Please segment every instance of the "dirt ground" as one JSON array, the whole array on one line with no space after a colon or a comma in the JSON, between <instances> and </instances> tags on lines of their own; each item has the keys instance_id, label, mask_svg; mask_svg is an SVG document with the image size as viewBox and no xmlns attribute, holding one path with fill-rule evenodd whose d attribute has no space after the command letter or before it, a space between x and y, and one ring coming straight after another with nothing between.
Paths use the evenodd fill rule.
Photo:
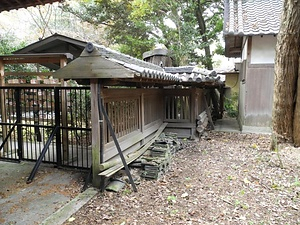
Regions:
<instances>
[{"instance_id":1,"label":"dirt ground","mask_svg":"<svg viewBox=\"0 0 300 225\"><path fill-rule=\"evenodd\" d=\"M300 149L287 144L279 144L278 152L270 151L270 135L264 135L232 133L210 132L207 138L191 143L173 156L168 172L161 178L155 181L141 179L138 186L138 192L133 192L129 184L118 193L110 192L99 193L87 204L71 217L65 224L136 225L181 224L276 224L295 225L300 224Z\"/></svg>"}]
</instances>

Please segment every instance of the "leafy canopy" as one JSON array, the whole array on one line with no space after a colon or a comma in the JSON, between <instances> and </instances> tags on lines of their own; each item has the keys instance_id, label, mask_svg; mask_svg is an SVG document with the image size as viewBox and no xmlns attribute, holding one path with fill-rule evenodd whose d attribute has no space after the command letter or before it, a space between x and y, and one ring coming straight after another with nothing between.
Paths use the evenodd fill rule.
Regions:
<instances>
[{"instance_id":1,"label":"leafy canopy","mask_svg":"<svg viewBox=\"0 0 300 225\"><path fill-rule=\"evenodd\" d=\"M136 57L141 58L143 52L148 51L154 48L156 44L164 44L171 52L176 65L185 65L191 62L199 63L207 68L212 69L212 63L210 46L218 40L218 34L222 31L223 22L222 18L223 12L223 0L81 0L77 6L66 3L64 3L63 9L74 14L83 20L95 25L106 27L105 38L112 45L116 46L122 52Z\"/></svg>"}]
</instances>

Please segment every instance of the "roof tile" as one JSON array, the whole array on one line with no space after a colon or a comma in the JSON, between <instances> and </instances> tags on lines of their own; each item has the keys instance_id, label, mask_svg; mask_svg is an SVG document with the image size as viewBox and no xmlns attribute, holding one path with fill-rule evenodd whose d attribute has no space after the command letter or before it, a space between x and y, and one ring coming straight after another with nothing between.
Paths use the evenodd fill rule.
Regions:
<instances>
[{"instance_id":1,"label":"roof tile","mask_svg":"<svg viewBox=\"0 0 300 225\"><path fill-rule=\"evenodd\" d=\"M283 0L225 0L224 20L224 35L244 35L248 36L253 35L276 34L278 33L280 24L280 18L283 4Z\"/></svg>"}]
</instances>

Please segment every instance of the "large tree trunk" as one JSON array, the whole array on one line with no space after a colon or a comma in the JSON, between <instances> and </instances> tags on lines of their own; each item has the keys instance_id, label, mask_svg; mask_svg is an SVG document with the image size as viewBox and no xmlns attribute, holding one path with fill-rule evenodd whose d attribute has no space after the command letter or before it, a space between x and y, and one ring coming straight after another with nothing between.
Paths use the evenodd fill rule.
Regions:
<instances>
[{"instance_id":1,"label":"large tree trunk","mask_svg":"<svg viewBox=\"0 0 300 225\"><path fill-rule=\"evenodd\" d=\"M298 76L297 89L296 102L294 116L293 137L295 146L300 146L300 81L299 77L300 73L300 56L298 59Z\"/></svg>"},{"instance_id":2,"label":"large tree trunk","mask_svg":"<svg viewBox=\"0 0 300 225\"><path fill-rule=\"evenodd\" d=\"M293 128L295 108L295 104L297 88L299 61L300 37L299 38L300 30L299 22L300 20L300 0L285 0L283 10L280 30L277 39L275 66L274 94L273 115L273 129L274 133L288 140L293 140Z\"/></svg>"}]
</instances>

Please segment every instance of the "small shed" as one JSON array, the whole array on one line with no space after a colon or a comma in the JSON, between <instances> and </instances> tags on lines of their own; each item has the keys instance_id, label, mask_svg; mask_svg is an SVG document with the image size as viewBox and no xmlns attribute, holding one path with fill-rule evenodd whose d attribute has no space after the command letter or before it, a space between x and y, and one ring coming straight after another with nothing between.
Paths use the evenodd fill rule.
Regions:
<instances>
[{"instance_id":1,"label":"small shed","mask_svg":"<svg viewBox=\"0 0 300 225\"><path fill-rule=\"evenodd\" d=\"M72 38L59 34L55 33L55 34L26 46L26 47L17 50L12 54L43 54L60 53L62 54L67 53L72 55L72 58L69 58L67 62L68 63L73 60L79 57L81 53L84 49L87 43L87 42L80 40ZM43 62L39 63L53 71L59 69L60 67L59 63L55 63L49 62L50 63Z\"/></svg>"},{"instance_id":2,"label":"small shed","mask_svg":"<svg viewBox=\"0 0 300 225\"><path fill-rule=\"evenodd\" d=\"M214 89L223 89L224 85L220 80L215 72L202 73L195 68L189 68L190 73L179 74L176 70L171 68L167 69L157 65L143 61L96 44L88 43L81 55L65 67L60 69L54 74L54 78L78 80L90 85L91 95L92 133L93 177L93 184L98 187L107 178L113 174L114 170L103 171L104 166L124 159L130 163L131 156L135 156L144 150L157 136L161 132L165 129L177 132L179 137L194 138L197 134L197 121L199 114L208 109L209 102L207 93ZM124 166L120 165L116 170Z\"/></svg>"}]
</instances>

